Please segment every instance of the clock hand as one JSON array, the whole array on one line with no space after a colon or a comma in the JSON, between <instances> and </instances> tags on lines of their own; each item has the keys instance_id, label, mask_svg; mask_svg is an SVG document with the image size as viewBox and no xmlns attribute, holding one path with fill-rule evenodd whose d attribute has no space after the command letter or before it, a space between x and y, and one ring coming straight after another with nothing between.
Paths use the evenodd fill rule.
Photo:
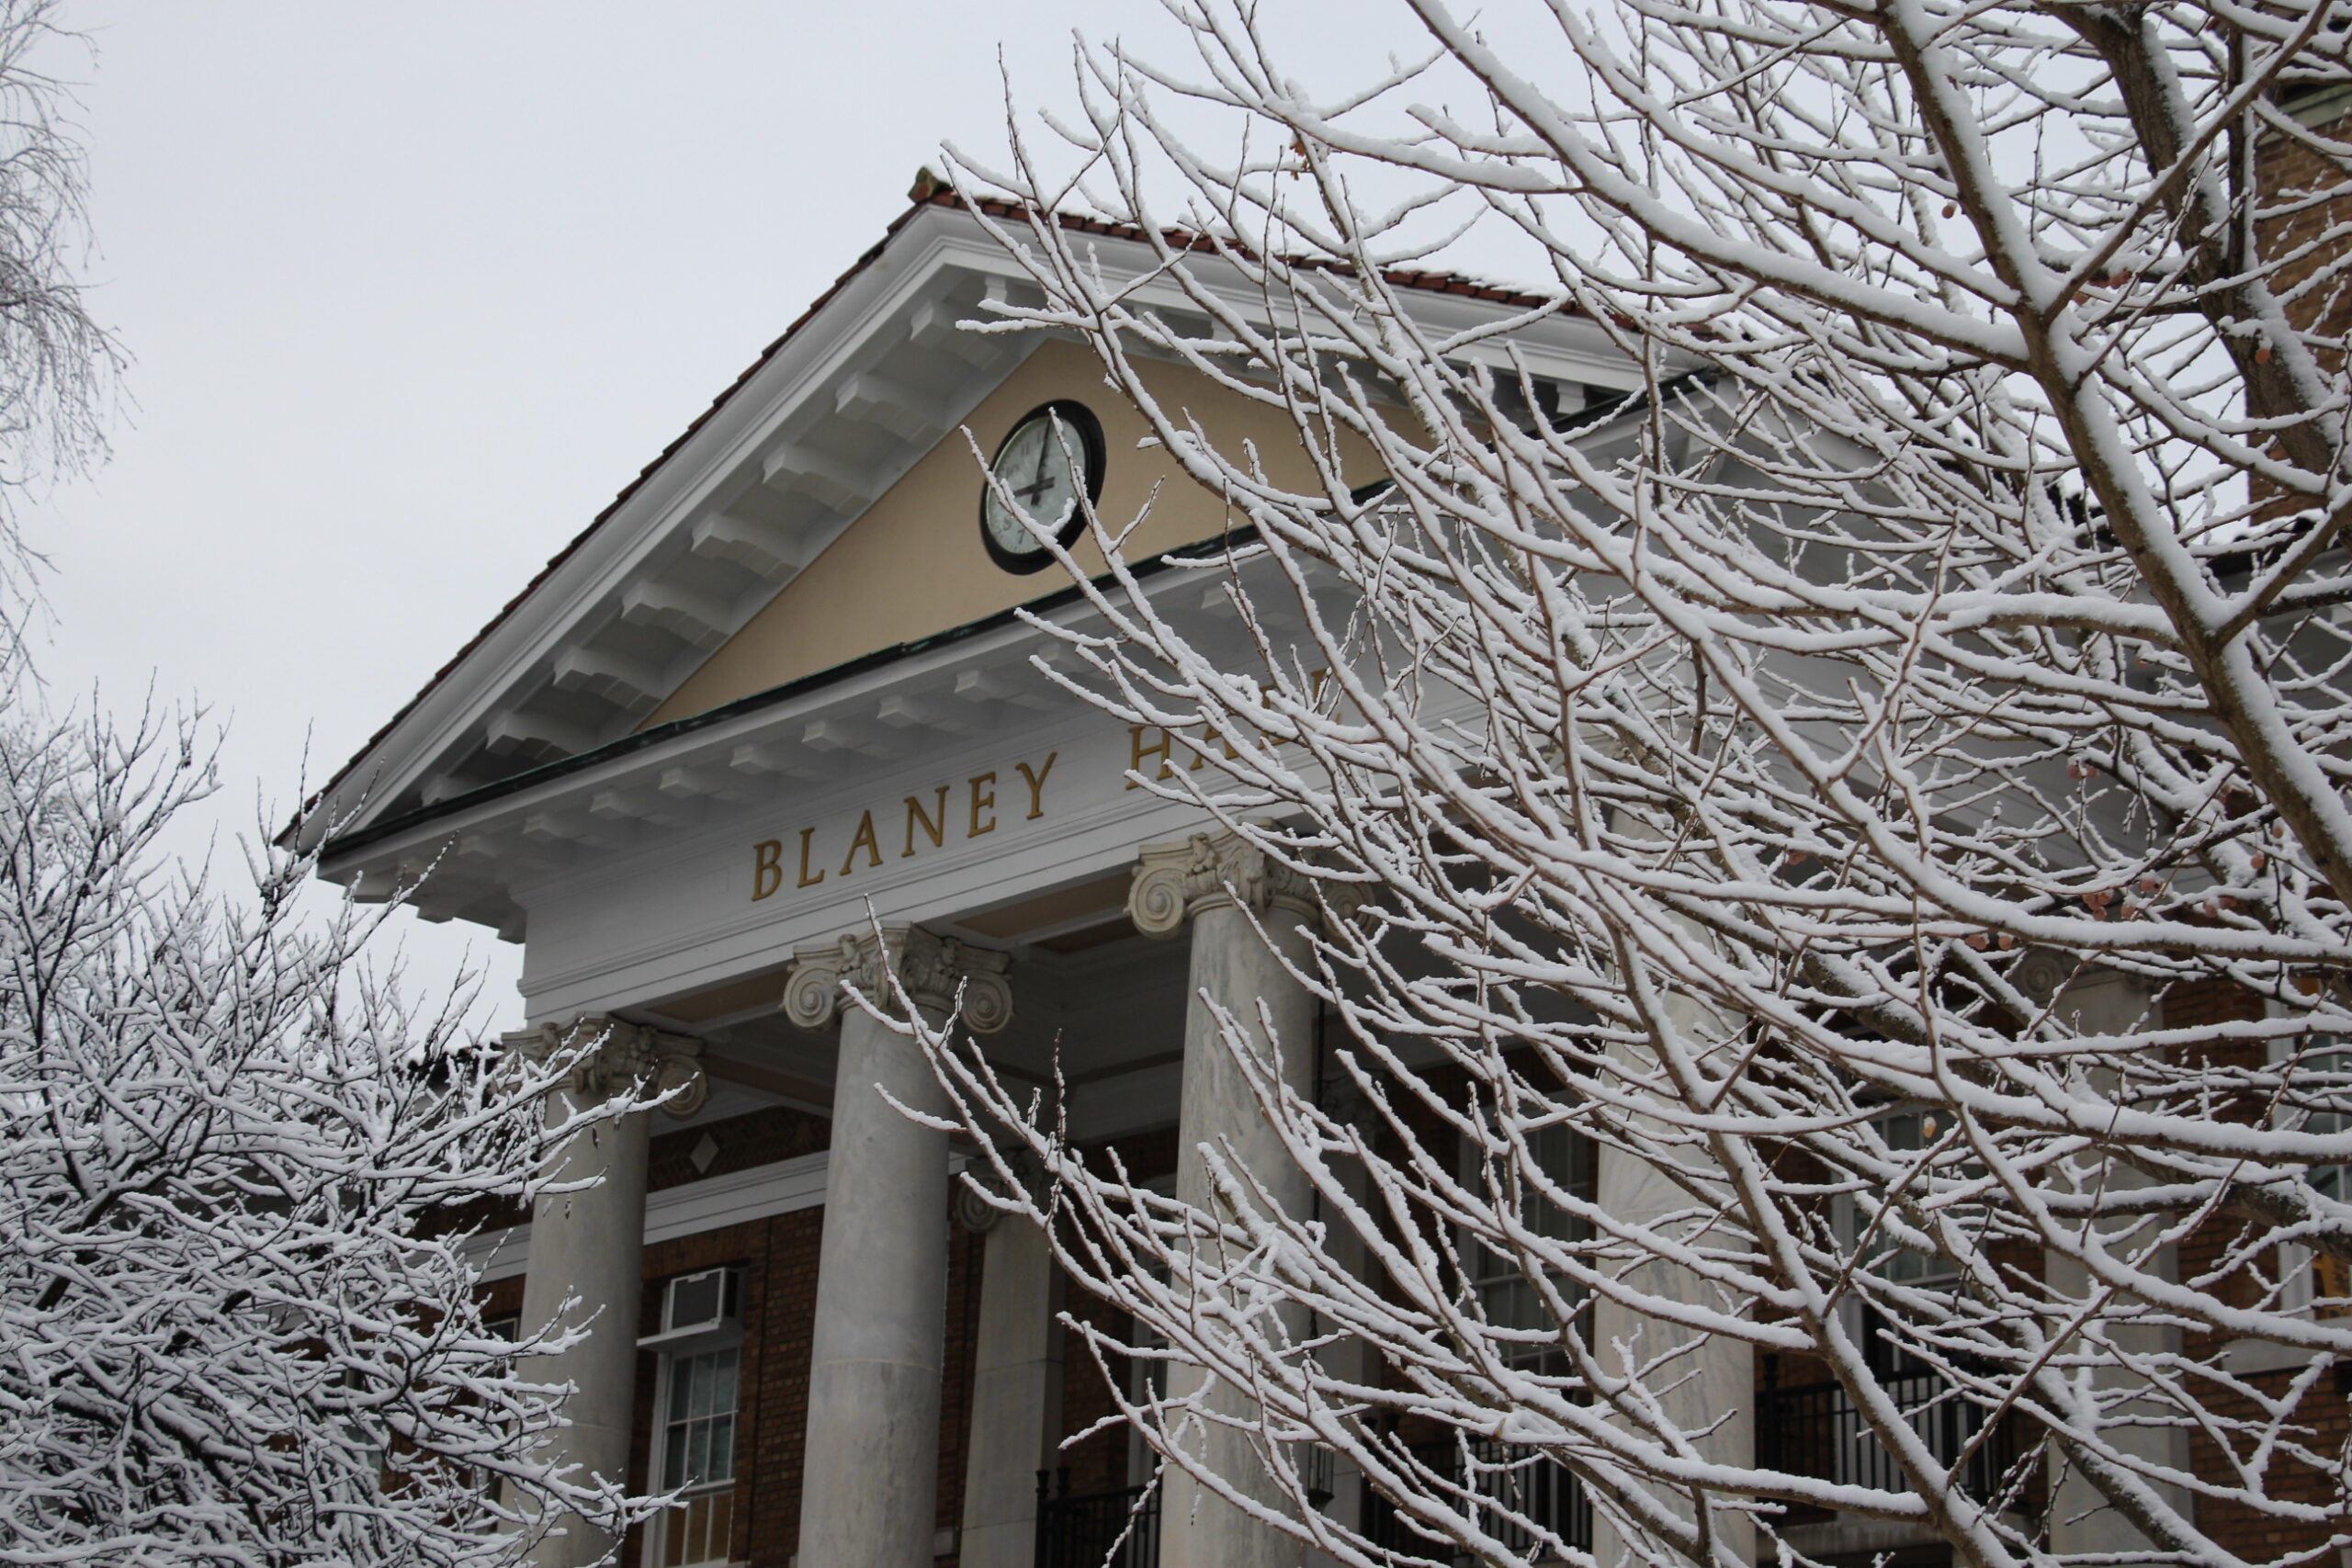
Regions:
<instances>
[{"instance_id":1,"label":"clock hand","mask_svg":"<svg viewBox=\"0 0 2352 1568\"><path fill-rule=\"evenodd\" d=\"M1049 423L1044 438L1040 441L1036 469L1032 483L1015 490L1014 493L1025 502L1035 502L1054 482L1047 475L1046 468L1050 453L1048 445L1056 432L1056 427Z\"/></svg>"}]
</instances>

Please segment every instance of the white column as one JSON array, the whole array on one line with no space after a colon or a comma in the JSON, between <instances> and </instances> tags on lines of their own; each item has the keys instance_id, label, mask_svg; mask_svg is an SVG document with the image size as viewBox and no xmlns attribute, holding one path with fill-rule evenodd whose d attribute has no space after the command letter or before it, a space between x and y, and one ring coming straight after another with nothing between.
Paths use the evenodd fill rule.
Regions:
<instances>
[{"instance_id":1,"label":"white column","mask_svg":"<svg viewBox=\"0 0 2352 1568\"><path fill-rule=\"evenodd\" d=\"M1053 1466L1059 1436L1063 1369L1060 1276L1043 1229L977 1202L958 1201L958 1215L985 1235L960 1547L961 1568L1031 1568L1034 1564L1037 1471Z\"/></svg>"},{"instance_id":2,"label":"white column","mask_svg":"<svg viewBox=\"0 0 2352 1568\"><path fill-rule=\"evenodd\" d=\"M589 1478L625 1487L631 1441L649 1140L648 1115L632 1111L581 1129L551 1155L550 1170L560 1180L599 1179L592 1188L540 1197L533 1214L521 1323L529 1331L563 1320L586 1325L585 1336L570 1348L532 1370L535 1381L572 1383L564 1426L547 1438L548 1455L558 1463L579 1464ZM567 1040L604 1039L548 1103L550 1126L642 1083L652 1092L679 1090L664 1108L678 1117L692 1114L707 1098L698 1042L592 1016L563 1031L553 1025L505 1037L505 1044L545 1057ZM577 1568L603 1558L613 1546L609 1534L574 1515L565 1514L531 1553L537 1568Z\"/></svg>"},{"instance_id":3,"label":"white column","mask_svg":"<svg viewBox=\"0 0 2352 1568\"><path fill-rule=\"evenodd\" d=\"M933 1558L948 1238L947 1134L910 1121L883 1097L927 1115L946 1116L949 1105L918 1043L838 996L846 983L887 1008L893 975L934 1028L962 997L965 1023L981 1033L1001 1028L1011 1016L1004 955L970 949L912 926L889 925L878 942L869 931L799 952L786 988L786 1012L800 1029L823 1029L839 1012L841 1031L811 1359L797 1568L927 1568Z\"/></svg>"},{"instance_id":4,"label":"white column","mask_svg":"<svg viewBox=\"0 0 2352 1568\"><path fill-rule=\"evenodd\" d=\"M1216 1147L1260 1180L1281 1213L1304 1216L1310 1201L1309 1185L1264 1117L1224 1041L1209 1004L1220 1006L1246 1024L1261 1052L1278 1052L1280 1079L1302 1094L1313 1093L1316 1001L1283 965L1306 964L1309 949L1305 924L1317 911L1312 885L1228 833L1144 848L1130 895L1129 914L1145 935L1169 936L1191 923L1190 975L1180 1117L1177 1195L1202 1212L1217 1212L1204 1147ZM1300 1543L1241 1514L1170 1464L1162 1481L1161 1568L1290 1568L1301 1560ZM1186 1442L1211 1472L1270 1506L1283 1506L1244 1432L1213 1425ZM1238 1416L1250 1408L1243 1393L1222 1383L1208 1393L1213 1409ZM1205 1371L1170 1369L1171 1395L1198 1388ZM1261 1009L1272 1029L1271 1043L1260 1020Z\"/></svg>"},{"instance_id":5,"label":"white column","mask_svg":"<svg viewBox=\"0 0 2352 1568\"><path fill-rule=\"evenodd\" d=\"M1628 1309L1603 1296L1595 1299L1590 1340L1595 1353L1612 1372L1624 1370L1617 1347L1623 1344L1635 1366L1685 1346L1682 1355L1647 1381L1668 1386L1657 1400L1663 1416L1682 1433L1706 1432L1695 1444L1704 1459L1733 1468L1754 1465L1757 1404L1752 1346L1739 1339L1710 1335ZM1691 1209L1690 1190L1658 1167L1604 1143L1596 1149L1596 1203L1603 1213L1630 1223L1656 1222ZM1726 1304L1715 1290L1681 1264L1654 1259L1625 1269L1621 1276L1632 1289L1657 1298L1722 1310ZM1693 998L1677 996L1667 998L1669 1021L1686 1038L1720 1040L1732 1033L1721 1019ZM1713 1527L1743 1562L1758 1561L1753 1518L1708 1498ZM1613 1563L1625 1547L1607 1518L1595 1510L1593 1551L1598 1562ZM1611 1055L1633 1075L1656 1069L1656 1055L1640 1048L1614 1044ZM1693 1517L1687 1493L1661 1488L1657 1499L1687 1521ZM1734 1238L1700 1236L1698 1245Z\"/></svg>"},{"instance_id":6,"label":"white column","mask_svg":"<svg viewBox=\"0 0 2352 1568\"><path fill-rule=\"evenodd\" d=\"M2050 1518L2051 1550L2062 1553L2136 1553L2148 1551L2153 1543L2076 1469L2053 1458L2054 1484ZM2156 999L2143 983L2110 971L2096 971L2068 985L2053 1005L2085 1036L2118 1035L2160 1027ZM2121 1426L2132 1417L2156 1418L2174 1413L2153 1402L2143 1404L2128 1400L2108 1411L2107 1442L2133 1458L2186 1472L2189 1466L2188 1433L2183 1428ZM2134 1355L2178 1354L2181 1332L2172 1325L2109 1322L2106 1337L2119 1350ZM2083 1264L2052 1251L2045 1256L2046 1283L2057 1300L2078 1305L2090 1301L2098 1292ZM2049 997L2072 972L2072 966L2056 958L2038 955L2020 973L2020 984L2030 992ZM2132 1251L2134 1235L2144 1235L2164 1222L2143 1217L2109 1221L2100 1230L2109 1248ZM2140 1382L2130 1371L2111 1364L2095 1370L2092 1384L2104 1393L2119 1393ZM2149 1184L2142 1171L2114 1161L2098 1177L2110 1190L2129 1190ZM2189 1517L2193 1504L2184 1487L2154 1482L2151 1487L2183 1517ZM2174 1249L2165 1246L2153 1260L2153 1269L2160 1278L2176 1278ZM2131 1310L2133 1301L2118 1297L2100 1316ZM2113 1075L2101 1075L2111 1089Z\"/></svg>"},{"instance_id":7,"label":"white column","mask_svg":"<svg viewBox=\"0 0 2352 1568\"><path fill-rule=\"evenodd\" d=\"M1634 1312L1603 1297L1595 1300L1592 1336L1595 1351L1612 1371L1623 1370L1614 1345L1624 1344L1639 1364L1683 1345L1692 1347L1651 1382L1672 1384L1657 1400L1664 1416L1686 1434L1709 1429L1696 1445L1706 1460L1745 1469L1754 1462L1756 1414L1753 1349L1745 1341L1713 1336ZM1596 1202L1605 1213L1631 1222L1655 1221L1690 1208L1690 1191L1651 1164L1604 1145L1596 1153ZM1654 1259L1622 1271L1630 1288L1657 1297L1719 1309L1723 1303L1710 1286L1681 1264ZM1713 1524L1744 1562L1756 1562L1753 1523L1746 1514L1713 1507ZM1594 1551L1599 1562L1614 1562L1623 1545L1606 1519L1596 1513ZM1662 1490L1659 1499L1687 1520L1691 1516L1686 1494Z\"/></svg>"},{"instance_id":8,"label":"white column","mask_svg":"<svg viewBox=\"0 0 2352 1568\"><path fill-rule=\"evenodd\" d=\"M1364 1338L1351 1336L1332 1344L1322 1352L1322 1362L1334 1379L1360 1385L1377 1383L1382 1371ZM1363 1519L1368 1488L1357 1465L1335 1458L1330 1479L1331 1498L1324 1511L1352 1529ZM1335 1268L1352 1279L1369 1280L1371 1261L1363 1237L1354 1225L1326 1213L1328 1250ZM1345 1124L1376 1126L1375 1114L1352 1079L1342 1077L1326 1103L1326 1109ZM1377 1210L1369 1172L1361 1162L1351 1162L1340 1170L1340 1182L1351 1201L1369 1213ZM1316 1325L1318 1333L1329 1333L1333 1325L1328 1323Z\"/></svg>"}]
</instances>

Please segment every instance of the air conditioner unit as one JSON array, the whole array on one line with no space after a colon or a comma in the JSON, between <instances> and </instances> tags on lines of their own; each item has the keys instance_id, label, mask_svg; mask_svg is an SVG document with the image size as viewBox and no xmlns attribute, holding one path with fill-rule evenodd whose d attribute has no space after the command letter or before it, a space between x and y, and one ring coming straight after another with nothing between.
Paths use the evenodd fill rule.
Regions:
<instances>
[{"instance_id":1,"label":"air conditioner unit","mask_svg":"<svg viewBox=\"0 0 2352 1568\"><path fill-rule=\"evenodd\" d=\"M664 1347L735 1329L741 1322L741 1270L731 1268L718 1268L674 1277L662 1284L660 1322L656 1332L639 1339L640 1347Z\"/></svg>"}]
</instances>

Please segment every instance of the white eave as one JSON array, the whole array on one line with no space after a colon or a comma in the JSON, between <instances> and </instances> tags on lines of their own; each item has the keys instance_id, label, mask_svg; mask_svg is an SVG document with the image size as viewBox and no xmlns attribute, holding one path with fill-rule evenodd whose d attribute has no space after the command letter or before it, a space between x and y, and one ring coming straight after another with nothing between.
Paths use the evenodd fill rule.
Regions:
<instances>
[{"instance_id":1,"label":"white eave","mask_svg":"<svg viewBox=\"0 0 2352 1568\"><path fill-rule=\"evenodd\" d=\"M321 873L368 902L404 895L427 920L469 919L520 940L525 912L517 892L595 855L623 852L657 835L697 829L710 815L754 806L789 792L843 787L892 772L923 750L978 735L1053 727L1091 706L1050 673L1082 674L1077 660L1012 611L902 648L885 649L830 671L491 784L460 799L425 806L347 833L324 852ZM1164 558L1136 574L1161 607L1204 646L1245 636L1217 583L1165 568ZM1296 626L1273 607L1283 592L1274 567L1263 560L1243 568L1272 630ZM1088 620L1094 614L1074 587L1030 612L1066 625Z\"/></svg>"},{"instance_id":2,"label":"white eave","mask_svg":"<svg viewBox=\"0 0 2352 1568\"><path fill-rule=\"evenodd\" d=\"M994 388L1040 338L961 331L993 300L1034 301L1034 286L967 211L950 206L920 207L346 769L305 829L337 821L355 847L329 856L328 874L375 890L441 856L427 916L475 919L517 935L520 917L489 863L555 846L589 849L624 826L660 824L698 803L755 786L764 763L731 753L735 710L748 728L773 728L775 703L756 698L630 744L647 715ZM887 757L892 728L967 722L974 705L951 685L967 669L1029 692L1023 675L990 673L970 648L948 657L950 688L910 691L891 713L856 711L814 712L768 773L822 773L826 754ZM1631 386L1634 374L1590 325L1554 319L1512 341L1536 374L1589 385ZM1517 313L1517 306L1431 290L1410 295L1430 329L1451 335ZM1147 271L1151 255L1141 243L1106 234L1089 241L1104 270ZM852 699L854 678L812 677L826 704ZM1144 298L1172 310L1185 303L1173 285L1152 284ZM658 750L671 777L637 778L638 758ZM1221 264L1204 257L1194 273L1216 285ZM494 819L506 839L468 843ZM888 676L898 682L931 666L921 659ZM1237 275L1230 297L1245 311L1250 298Z\"/></svg>"}]
</instances>

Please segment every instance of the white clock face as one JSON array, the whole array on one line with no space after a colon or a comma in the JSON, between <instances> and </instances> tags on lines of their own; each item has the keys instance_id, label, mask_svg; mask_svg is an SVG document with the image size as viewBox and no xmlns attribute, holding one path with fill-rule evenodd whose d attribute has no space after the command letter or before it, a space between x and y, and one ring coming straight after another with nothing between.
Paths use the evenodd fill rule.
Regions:
<instances>
[{"instance_id":1,"label":"white clock face","mask_svg":"<svg viewBox=\"0 0 2352 1568\"><path fill-rule=\"evenodd\" d=\"M982 522L990 541L1005 557L1047 558L1040 534L1062 535L1077 516L1080 488L1089 484L1089 469L1100 440L1080 423L1080 412L1051 405L1028 416L1003 444L991 467L995 480L983 497Z\"/></svg>"}]
</instances>

